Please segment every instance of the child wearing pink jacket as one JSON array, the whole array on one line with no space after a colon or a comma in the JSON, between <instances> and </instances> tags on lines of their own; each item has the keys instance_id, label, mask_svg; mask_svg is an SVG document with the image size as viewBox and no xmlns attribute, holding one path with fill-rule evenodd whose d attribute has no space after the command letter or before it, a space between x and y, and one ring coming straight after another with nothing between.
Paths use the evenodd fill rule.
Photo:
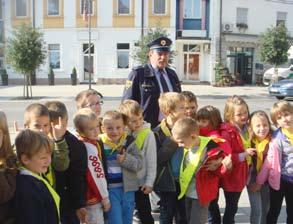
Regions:
<instances>
[{"instance_id":1,"label":"child wearing pink jacket","mask_svg":"<svg viewBox=\"0 0 293 224\"><path fill-rule=\"evenodd\" d=\"M279 101L272 106L271 113L271 119L278 129L274 133L270 143L267 157L257 178L256 182L260 186L268 180L270 187L270 209L267 216L267 223L277 223L284 197L286 201L287 223L293 223L293 149L293 105L285 101Z\"/></svg>"}]
</instances>

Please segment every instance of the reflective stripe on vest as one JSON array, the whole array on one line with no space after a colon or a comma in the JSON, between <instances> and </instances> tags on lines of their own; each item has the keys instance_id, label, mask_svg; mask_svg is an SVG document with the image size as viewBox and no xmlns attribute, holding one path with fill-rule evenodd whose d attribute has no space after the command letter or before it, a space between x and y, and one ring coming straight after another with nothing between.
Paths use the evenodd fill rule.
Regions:
<instances>
[{"instance_id":1,"label":"reflective stripe on vest","mask_svg":"<svg viewBox=\"0 0 293 224\"><path fill-rule=\"evenodd\" d=\"M190 160L190 161L185 168L184 170L183 168L184 162L186 155L190 149L184 149L184 155L181 163L179 180L180 186L181 191L179 197L178 195L178 199L181 199L185 194L192 179L192 178L198 170L201 164L201 160L203 156L207 145L212 138L205 137L199 136L200 140L200 144L198 149L197 150L192 156Z\"/></svg>"},{"instance_id":2,"label":"reflective stripe on vest","mask_svg":"<svg viewBox=\"0 0 293 224\"><path fill-rule=\"evenodd\" d=\"M140 130L139 131L137 134L135 141L136 145L139 150L142 150L143 142L144 144L145 139L150 132L151 130L148 128L144 128Z\"/></svg>"},{"instance_id":3,"label":"reflective stripe on vest","mask_svg":"<svg viewBox=\"0 0 293 224\"><path fill-rule=\"evenodd\" d=\"M48 181L50 185L54 188L55 188L55 177L54 172L51 165L49 165L48 170L45 174L45 177Z\"/></svg>"}]
</instances>

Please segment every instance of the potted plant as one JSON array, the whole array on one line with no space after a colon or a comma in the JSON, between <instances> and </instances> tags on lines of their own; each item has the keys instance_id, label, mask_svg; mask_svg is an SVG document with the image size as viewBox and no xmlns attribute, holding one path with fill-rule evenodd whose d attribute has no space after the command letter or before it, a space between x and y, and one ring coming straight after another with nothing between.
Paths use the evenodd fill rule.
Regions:
<instances>
[{"instance_id":1,"label":"potted plant","mask_svg":"<svg viewBox=\"0 0 293 224\"><path fill-rule=\"evenodd\" d=\"M50 69L48 75L48 79L49 85L54 85L54 77L55 75L52 67L50 65Z\"/></svg>"},{"instance_id":2,"label":"potted plant","mask_svg":"<svg viewBox=\"0 0 293 224\"><path fill-rule=\"evenodd\" d=\"M77 74L75 66L72 70L71 77L71 85L77 85Z\"/></svg>"},{"instance_id":3,"label":"potted plant","mask_svg":"<svg viewBox=\"0 0 293 224\"><path fill-rule=\"evenodd\" d=\"M6 69L1 69L0 73L1 71L1 75L2 85L8 85L8 75Z\"/></svg>"}]
</instances>

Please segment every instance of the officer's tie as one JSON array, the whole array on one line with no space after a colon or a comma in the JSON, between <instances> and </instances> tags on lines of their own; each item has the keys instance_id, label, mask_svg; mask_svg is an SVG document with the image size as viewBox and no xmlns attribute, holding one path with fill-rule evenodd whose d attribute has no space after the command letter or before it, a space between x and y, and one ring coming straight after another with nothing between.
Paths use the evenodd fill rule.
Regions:
<instances>
[{"instance_id":1,"label":"officer's tie","mask_svg":"<svg viewBox=\"0 0 293 224\"><path fill-rule=\"evenodd\" d=\"M169 92L169 89L166 81L164 77L164 70L163 69L159 69L160 77L160 81L163 92Z\"/></svg>"}]
</instances>

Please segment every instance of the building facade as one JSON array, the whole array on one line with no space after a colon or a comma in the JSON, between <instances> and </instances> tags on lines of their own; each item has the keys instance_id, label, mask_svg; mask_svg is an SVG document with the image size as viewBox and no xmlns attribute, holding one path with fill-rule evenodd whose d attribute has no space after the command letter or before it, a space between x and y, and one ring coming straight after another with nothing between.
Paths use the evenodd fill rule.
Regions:
<instances>
[{"instance_id":1,"label":"building facade","mask_svg":"<svg viewBox=\"0 0 293 224\"><path fill-rule=\"evenodd\" d=\"M22 83L22 78L5 61L4 53L5 39L11 35L12 30L22 23L27 23L40 29L44 34L44 39L46 43L47 57L46 63L36 71L38 84L46 83L50 65L54 69L56 83L69 83L71 70L76 67L79 82L89 82L89 72L91 72L93 82L110 83L122 83L132 68L136 63L131 56L137 42L149 28L154 28L159 24L166 29L173 41L173 50L177 51L173 66L177 72L180 79L186 82L208 82L213 83L215 79L215 64L220 62L228 68L228 72L248 84L255 82L255 76L263 67L257 56L258 52L257 44L259 35L269 27L284 22L289 32L293 35L293 14L288 13L293 9L293 0L92 0L90 16L91 32L91 46L89 46L89 17L85 17L83 13L86 0L0 0L0 67L5 67L9 75L9 83Z\"/></svg>"},{"instance_id":2,"label":"building facade","mask_svg":"<svg viewBox=\"0 0 293 224\"><path fill-rule=\"evenodd\" d=\"M176 65L176 69L180 79L186 82L196 82L211 81L213 72L212 71L211 55L210 51L211 47L210 24L211 0L177 0L176 5L176 43L175 47L177 52Z\"/></svg>"},{"instance_id":3,"label":"building facade","mask_svg":"<svg viewBox=\"0 0 293 224\"><path fill-rule=\"evenodd\" d=\"M220 6L221 24L215 20L215 26L219 26L221 29L221 43L217 48L217 59L221 61L228 69L233 76L239 79L244 83L249 84L255 83L256 78L256 74L263 72L263 64L260 60L258 54L258 40L261 33L265 32L267 28L277 25L284 22L291 37L293 33L293 14L291 13L293 9L293 1L289 0L222 0L222 6Z\"/></svg>"},{"instance_id":4,"label":"building facade","mask_svg":"<svg viewBox=\"0 0 293 224\"><path fill-rule=\"evenodd\" d=\"M37 83L47 83L47 76L50 65L54 70L56 83L70 82L70 74L73 68L76 66L79 82L87 82L89 79L89 70L92 74L92 80L95 82L113 82L118 83L123 81L127 76L131 68L135 63L131 57L131 52L135 47L135 43L140 39L143 32L152 27L156 27L158 23L165 28L173 40L175 40L176 0L92 0L90 21L91 27L91 45L89 48L89 31L88 29L89 17L84 18L83 12L86 0L4 0L5 13L5 31L9 35L13 29L22 23L29 23L39 28L43 32L47 50L47 62L37 70ZM10 83L22 81L17 73L8 65L6 67L9 74ZM91 51L91 64L89 60L89 51Z\"/></svg>"},{"instance_id":5,"label":"building facade","mask_svg":"<svg viewBox=\"0 0 293 224\"><path fill-rule=\"evenodd\" d=\"M4 0L0 0L0 68L3 68L4 66L4 45L5 35L4 18Z\"/></svg>"}]
</instances>

